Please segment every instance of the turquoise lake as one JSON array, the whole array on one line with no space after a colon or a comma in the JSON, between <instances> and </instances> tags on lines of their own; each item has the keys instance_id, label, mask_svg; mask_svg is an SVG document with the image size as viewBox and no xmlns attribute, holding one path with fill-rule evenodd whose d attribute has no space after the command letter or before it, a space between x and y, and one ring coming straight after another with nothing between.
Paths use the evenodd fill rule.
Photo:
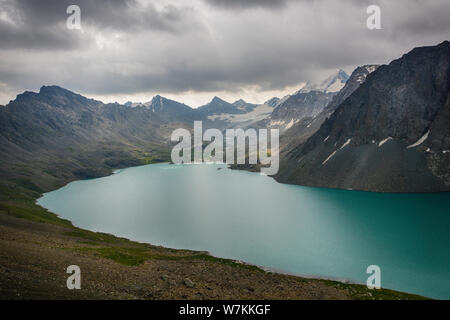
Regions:
<instances>
[{"instance_id":1,"label":"turquoise lake","mask_svg":"<svg viewBox=\"0 0 450 320\"><path fill-rule=\"evenodd\" d=\"M46 194L38 200L39 204L82 228L109 233L135 240L168 247L209 251L212 255L240 260L276 271L303 276L344 280L366 284L368 265L378 265L381 269L381 283L382 287L443 299L450 299L450 193L430 194L388 194L317 188L280 184L271 178L255 173L227 169L225 165L184 165L156 164L124 169L108 177L74 182L58 190Z\"/></svg>"}]
</instances>

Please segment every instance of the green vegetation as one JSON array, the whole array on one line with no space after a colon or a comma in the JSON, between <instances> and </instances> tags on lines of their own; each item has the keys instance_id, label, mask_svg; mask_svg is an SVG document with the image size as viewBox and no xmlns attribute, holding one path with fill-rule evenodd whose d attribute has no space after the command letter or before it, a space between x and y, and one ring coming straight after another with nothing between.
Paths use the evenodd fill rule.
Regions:
<instances>
[{"instance_id":1,"label":"green vegetation","mask_svg":"<svg viewBox=\"0 0 450 320\"><path fill-rule=\"evenodd\" d=\"M73 227L71 222L67 220L59 218L56 214L50 212L35 203L36 198L40 197L39 188L30 181L20 179L22 180L13 180L14 183L4 184L0 184L0 213L7 214L19 218L27 219L36 222L47 223L69 227Z\"/></svg>"},{"instance_id":2,"label":"green vegetation","mask_svg":"<svg viewBox=\"0 0 450 320\"><path fill-rule=\"evenodd\" d=\"M136 157L138 159L144 164L151 164L155 163L168 162L170 159L170 154L169 152L165 150L161 150L161 148L160 148L155 152L148 152L139 150L135 151Z\"/></svg>"},{"instance_id":3,"label":"green vegetation","mask_svg":"<svg viewBox=\"0 0 450 320\"><path fill-rule=\"evenodd\" d=\"M147 258L146 254L142 251L140 252L135 248L123 248L109 247L97 248L81 247L79 248L75 248L76 251L86 252L98 255L105 258L111 259L119 263L130 266L135 266L143 264Z\"/></svg>"},{"instance_id":4,"label":"green vegetation","mask_svg":"<svg viewBox=\"0 0 450 320\"><path fill-rule=\"evenodd\" d=\"M263 270L256 266L240 263L229 259L217 258L207 254L190 251L186 251L186 255L174 254L164 254L156 253L146 246L142 244L138 247L90 247L77 247L72 249L74 250L89 253L113 260L119 263L130 266L137 266L142 264L147 260L184 260L188 261L193 260L199 260L222 264L257 272L264 272ZM94 244L91 241L90 244Z\"/></svg>"},{"instance_id":5,"label":"green vegetation","mask_svg":"<svg viewBox=\"0 0 450 320\"><path fill-rule=\"evenodd\" d=\"M38 206L30 206L22 204L12 204L4 202L0 202L0 212L2 212L15 217L20 218L26 219L37 222L46 223L71 227L72 225L70 221L59 218L58 216Z\"/></svg>"},{"instance_id":6,"label":"green vegetation","mask_svg":"<svg viewBox=\"0 0 450 320\"><path fill-rule=\"evenodd\" d=\"M266 272L260 268L256 266L243 263L240 263L233 260L221 258L214 257L206 254L198 254L200 255L196 255L189 257L192 259L197 260L208 261L222 264L245 269L252 271L259 272Z\"/></svg>"},{"instance_id":7,"label":"green vegetation","mask_svg":"<svg viewBox=\"0 0 450 320\"><path fill-rule=\"evenodd\" d=\"M63 233L68 236L85 239L92 242L89 243L93 243L96 244L96 242L107 243L111 243L118 242L119 240L120 239L112 235L103 233L98 233L85 230L77 228L74 228L74 231L67 232Z\"/></svg>"}]
</instances>

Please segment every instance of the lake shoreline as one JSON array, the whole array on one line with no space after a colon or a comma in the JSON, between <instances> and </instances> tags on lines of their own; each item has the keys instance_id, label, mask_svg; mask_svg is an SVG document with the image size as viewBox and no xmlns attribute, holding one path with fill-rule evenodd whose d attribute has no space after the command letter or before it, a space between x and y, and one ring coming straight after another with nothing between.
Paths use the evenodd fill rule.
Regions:
<instances>
[{"instance_id":1,"label":"lake shoreline","mask_svg":"<svg viewBox=\"0 0 450 320\"><path fill-rule=\"evenodd\" d=\"M0 273L0 299L184 299L202 299L206 300L225 299L265 299L269 300L296 299L337 299L341 300L360 299L429 299L422 296L384 289L373 291L362 285L341 283L336 281L311 279L263 271L255 266L234 263L232 260L216 258L199 251L177 250L144 244L118 237L77 228L68 220L64 219L36 204L42 193L20 189L15 191L9 187L2 190L9 198L0 200L0 258ZM82 285L84 290L73 292L65 287L67 275L64 269L69 265L79 263L86 280ZM190 279L195 283L194 288L186 287L185 279ZM104 270L110 270L113 276L108 275Z\"/></svg>"},{"instance_id":2,"label":"lake shoreline","mask_svg":"<svg viewBox=\"0 0 450 320\"><path fill-rule=\"evenodd\" d=\"M445 191L429 192L402 192L380 191L376 191L357 189L345 188L331 187L312 185L300 184L281 179L276 175L268 176L273 179L278 183L288 185L308 187L310 188L325 189L340 190L353 191L370 193L391 194L412 194L410 195L419 194L450 194L450 190ZM259 166L245 164L243 165L229 165L228 168L232 170L240 171L244 171L254 173L259 173Z\"/></svg>"},{"instance_id":3,"label":"lake shoreline","mask_svg":"<svg viewBox=\"0 0 450 320\"><path fill-rule=\"evenodd\" d=\"M297 277L304 278L320 280L329 280L344 283L352 283L357 284L362 282L359 281L348 281L349 278L336 276L320 276L308 273L308 274L297 272L293 272L280 269L281 268L270 267L264 264L259 263L255 263L245 259L239 258L237 259L240 260L247 261L246 264L254 266L255 267L262 266L264 267L258 267L269 271L281 274L297 276ZM161 244L163 248L179 248L179 250L186 250L184 246L177 246L164 244L159 241L154 242L154 241L143 240L132 236L128 236L122 233L121 236L127 238L136 240L150 244L153 243L157 243ZM212 257L220 257L224 255L216 253L208 253ZM114 176L114 174L119 174L122 170L128 168L123 168L121 169L117 169L112 172ZM198 247L193 248L192 245L190 250L199 251ZM88 228L88 230L102 230L97 228L91 229ZM112 232L108 231L108 233L117 234L116 232ZM189 167L196 168L197 166L193 165ZM344 190L339 190L345 193L347 192ZM137 167L132 167L129 169L133 168L140 169ZM162 165L167 165L167 163L161 164ZM204 251L203 249L199 249ZM233 260L233 258L230 259Z\"/></svg>"},{"instance_id":4,"label":"lake shoreline","mask_svg":"<svg viewBox=\"0 0 450 320\"><path fill-rule=\"evenodd\" d=\"M8 253L9 258L0 254L0 299L88 299L111 299L192 300L203 300L264 299L268 300L291 299L338 299L342 300L357 299L427 299L423 297L384 289L372 291L363 286L344 284L332 281L304 279L296 277L265 272L255 267L232 263L230 260L213 258L198 252L179 250L172 250L134 242L108 235L90 232L64 225L42 223L14 217L10 215L0 214L0 228L2 235L0 246L0 253ZM82 274L82 290L67 291L65 268L72 263L80 266ZM142 263L125 254L148 254ZM109 256L115 250L121 250L122 256ZM17 237L23 237L21 241L16 241Z\"/></svg>"},{"instance_id":5,"label":"lake shoreline","mask_svg":"<svg viewBox=\"0 0 450 320\"><path fill-rule=\"evenodd\" d=\"M140 243L144 243L153 246L157 246L168 250L195 251L199 253L205 253L213 258L224 259L228 260L244 265L252 266L253 267L258 268L267 272L283 275L297 277L307 279L316 280L320 280L338 282L344 284L365 285L359 282L348 279L343 279L339 278L316 275L310 275L286 272L275 268L272 268L261 265L256 265L245 261L235 260L214 255L208 251L200 251L194 250L187 248L179 248L167 247L146 242L142 242L129 238L124 238L125 239L130 241ZM129 167L122 168L113 170L111 174L104 176L96 178L77 180L69 182L60 188L62 188L72 183L80 181L98 179L112 176L120 173L127 169L147 166L159 164L166 164L175 165L168 162L158 162L158 163ZM36 205L43 207L46 210L50 210L42 206L37 202L46 194L44 193L40 198L36 199ZM96 233L102 233L101 231L89 230L88 231ZM75 224L69 220L76 228L83 229ZM117 235L111 233L111 236L123 238ZM55 215L64 220L59 214L55 213ZM229 165L226 169L234 170ZM190 165L203 165L201 164L187 164ZM394 290L396 289L383 288L383 289ZM269 176L268 177L273 179L276 181L273 177ZM55 191L55 190L47 192L48 193ZM251 171L249 172L255 173L259 173Z\"/></svg>"},{"instance_id":6,"label":"lake shoreline","mask_svg":"<svg viewBox=\"0 0 450 320\"><path fill-rule=\"evenodd\" d=\"M254 267L272 273L314 280L320 280L338 282L343 284L364 285L364 284L353 280L327 276L303 274L288 272L274 268L267 267L262 265L257 265L247 262L248 261L235 260L228 258L217 256L208 251L194 250L187 248L166 247L162 245L157 245L147 242L141 242L137 240L125 237L126 240L139 243L144 243L153 246L157 246L168 250L195 251L201 253L205 253L214 258L230 260L237 263ZM127 167L113 170L109 175L94 178L71 181L58 189L65 187L72 183L80 181L99 179L109 177L120 173L129 168L135 168L161 164L166 164L175 165L169 162L157 162L159 163L148 164L130 167ZM225 169L241 171L245 171L257 174L260 172L242 169L235 169L228 165ZM44 193L40 198L36 199L35 204L45 209L50 211L49 209L42 206L37 202L46 194ZM86 229L88 231L96 233L103 233L100 231L90 230ZM365 192L371 193L371 191L355 190L350 191ZM273 176L266 176L279 183ZM75 224L69 220L76 228L83 229ZM111 236L122 238L124 237L113 234ZM58 214L53 213L60 218L65 219ZM188 165L204 165L202 164L195 164L185 164ZM312 188L325 189L320 187L310 187ZM382 289L395 290L388 288L384 288ZM53 190L45 193L49 193L56 190ZM345 189L334 189L337 190L343 190ZM221 164L226 165L226 162ZM287 185L291 185L291 184L286 183ZM349 192L350 190L344 190ZM293 185L298 186L294 184Z\"/></svg>"}]
</instances>

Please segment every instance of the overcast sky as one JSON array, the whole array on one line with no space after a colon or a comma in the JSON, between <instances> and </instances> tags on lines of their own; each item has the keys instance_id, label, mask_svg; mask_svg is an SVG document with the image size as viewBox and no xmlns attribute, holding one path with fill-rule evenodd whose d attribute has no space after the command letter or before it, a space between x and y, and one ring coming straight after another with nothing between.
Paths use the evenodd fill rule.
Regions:
<instances>
[{"instance_id":1,"label":"overcast sky","mask_svg":"<svg viewBox=\"0 0 450 320\"><path fill-rule=\"evenodd\" d=\"M0 104L4 104L25 90L37 91L43 85L56 84L81 94L108 102L146 102L157 93L186 103L194 107L207 103L215 94L231 102L241 97L250 102L262 102L274 96L282 96L297 90L302 82L320 80L340 67L349 73L358 65L388 63L417 46L434 45L450 38L450 0L444 0L346 0L152 0L0 0ZM381 6L382 30L367 30L367 8L371 3ZM76 3L81 9L81 30L70 30L66 27L67 7Z\"/></svg>"}]
</instances>

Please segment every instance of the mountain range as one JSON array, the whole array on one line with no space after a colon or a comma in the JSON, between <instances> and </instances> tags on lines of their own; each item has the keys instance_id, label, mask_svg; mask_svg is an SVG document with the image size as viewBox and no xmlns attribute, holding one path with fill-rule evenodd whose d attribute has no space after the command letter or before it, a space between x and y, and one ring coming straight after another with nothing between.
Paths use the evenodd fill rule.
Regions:
<instances>
[{"instance_id":1,"label":"mountain range","mask_svg":"<svg viewBox=\"0 0 450 320\"><path fill-rule=\"evenodd\" d=\"M340 69L326 79L317 83L307 83L296 92L280 99L275 97L262 104L252 104L241 99L230 103L216 96L207 104L195 109L184 104L158 95L146 103L107 104L87 98L57 86L43 86L38 93L25 92L5 106L0 107L0 183L10 185L17 183L35 186L39 190L52 190L72 180L106 175L116 168L169 160L171 147L170 134L177 127L191 128L194 120L203 120L204 127L225 128L279 128L281 132L281 156L280 171L274 178L281 182L313 186L389 192L425 192L446 191L450 190L450 131L448 126L450 118L450 43L446 41L437 46L417 48L386 66L367 65L356 68L350 76Z\"/></svg>"},{"instance_id":2,"label":"mountain range","mask_svg":"<svg viewBox=\"0 0 450 320\"><path fill-rule=\"evenodd\" d=\"M450 182L450 121L450 42L446 41L437 46L416 48L388 65L382 65L368 75L365 81L349 96L335 108L334 112L324 121L319 130L304 142L300 142L282 157L277 181L313 186L389 192L432 192L449 190Z\"/></svg>"},{"instance_id":3,"label":"mountain range","mask_svg":"<svg viewBox=\"0 0 450 320\"><path fill-rule=\"evenodd\" d=\"M0 109L0 125L1 129L0 140L0 179L10 181L25 181L36 185L43 190L50 190L72 180L102 176L111 172L112 168L130 166L144 163L150 159L167 159L169 146L167 142L172 130L175 126L167 122L160 116L141 107L132 108L117 104L107 104L81 96L70 91L56 86L43 86L38 93L28 92L18 95L16 99Z\"/></svg>"}]
</instances>

